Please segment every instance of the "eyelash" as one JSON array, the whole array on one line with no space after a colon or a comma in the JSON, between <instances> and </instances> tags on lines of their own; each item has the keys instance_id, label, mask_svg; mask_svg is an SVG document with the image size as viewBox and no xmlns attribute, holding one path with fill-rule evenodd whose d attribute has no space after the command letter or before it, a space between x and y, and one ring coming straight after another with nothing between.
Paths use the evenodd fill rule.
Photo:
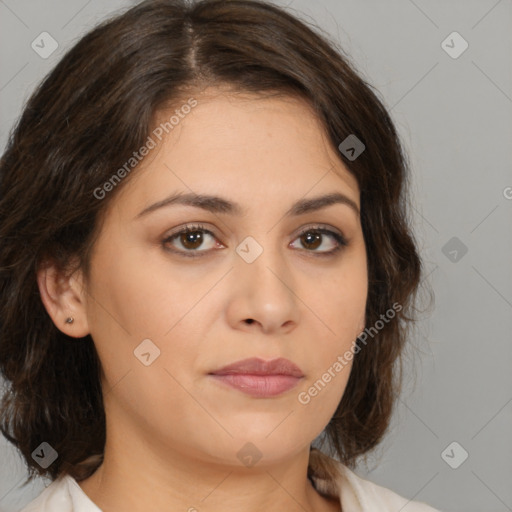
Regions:
<instances>
[{"instance_id":1,"label":"eyelash","mask_svg":"<svg viewBox=\"0 0 512 512\"><path fill-rule=\"evenodd\" d=\"M332 238L337 242L337 246L333 249L329 251L319 252L313 250L303 249L307 252L311 252L314 257L326 257L333 256L349 244L348 243L343 235L318 225L313 227L309 227L300 232L296 238L299 238L305 234L312 232L330 236ZM189 225L177 232L165 238L162 242L165 250L186 257L199 257L203 255L199 253L208 253L212 250L203 251L193 250L181 250L171 249L164 246L168 243L171 242L178 237L183 234L198 232L209 234L214 238L216 238L213 232L207 229L202 224L198 224L194 225Z\"/></svg>"}]
</instances>

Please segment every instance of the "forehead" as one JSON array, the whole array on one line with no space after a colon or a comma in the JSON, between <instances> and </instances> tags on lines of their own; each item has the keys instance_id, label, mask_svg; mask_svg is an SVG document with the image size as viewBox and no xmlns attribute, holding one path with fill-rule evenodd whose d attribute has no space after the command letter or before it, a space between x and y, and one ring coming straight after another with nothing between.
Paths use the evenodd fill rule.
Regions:
<instances>
[{"instance_id":1,"label":"forehead","mask_svg":"<svg viewBox=\"0 0 512 512\"><path fill-rule=\"evenodd\" d=\"M161 134L161 141L153 134L156 145L137 167L124 195L133 198L138 206L177 190L189 193L205 193L236 196L239 203L264 202L275 196L286 203L286 197L294 198L335 190L345 192L359 205L359 190L356 178L347 170L329 139L322 124L307 101L293 97L264 97L248 94L237 94L214 91L193 96L197 104L185 114L179 108L186 100L174 102L172 107L161 110L155 115L153 133Z\"/></svg>"}]
</instances>

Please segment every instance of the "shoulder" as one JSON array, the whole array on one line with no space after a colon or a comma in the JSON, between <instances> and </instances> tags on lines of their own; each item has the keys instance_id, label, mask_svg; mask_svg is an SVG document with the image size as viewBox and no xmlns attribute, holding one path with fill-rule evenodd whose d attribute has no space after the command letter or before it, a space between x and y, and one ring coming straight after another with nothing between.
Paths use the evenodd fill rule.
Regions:
<instances>
[{"instance_id":1,"label":"shoulder","mask_svg":"<svg viewBox=\"0 0 512 512\"><path fill-rule=\"evenodd\" d=\"M333 498L339 499L343 509L355 512L441 512L424 503L408 499L396 493L389 489L376 484L360 476L343 464L316 449L312 449L310 455L310 471L318 491Z\"/></svg>"},{"instance_id":2,"label":"shoulder","mask_svg":"<svg viewBox=\"0 0 512 512\"><path fill-rule=\"evenodd\" d=\"M24 507L20 512L45 512L49 511L62 512L70 512L72 511L67 482L67 478L63 476L50 483L38 496Z\"/></svg>"},{"instance_id":3,"label":"shoulder","mask_svg":"<svg viewBox=\"0 0 512 512\"><path fill-rule=\"evenodd\" d=\"M342 476L340 484L342 496L344 491L346 495L349 487L351 493L360 503L360 507L362 511L366 511L399 512L441 512L422 502L410 500L398 494L391 490L361 477L343 465L340 465Z\"/></svg>"},{"instance_id":4,"label":"shoulder","mask_svg":"<svg viewBox=\"0 0 512 512\"><path fill-rule=\"evenodd\" d=\"M70 475L62 475L42 491L40 495L23 508L20 512L102 512L88 497L82 490L76 481Z\"/></svg>"}]
</instances>

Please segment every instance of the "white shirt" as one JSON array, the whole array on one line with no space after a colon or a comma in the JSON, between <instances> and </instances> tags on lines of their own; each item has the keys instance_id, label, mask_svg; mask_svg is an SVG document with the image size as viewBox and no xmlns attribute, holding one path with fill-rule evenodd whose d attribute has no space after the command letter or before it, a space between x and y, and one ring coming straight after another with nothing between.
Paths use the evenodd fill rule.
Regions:
<instances>
[{"instance_id":1,"label":"white shirt","mask_svg":"<svg viewBox=\"0 0 512 512\"><path fill-rule=\"evenodd\" d=\"M351 470L337 461L314 449L311 451L310 464L311 476L318 492L335 497L340 500L340 504L343 512L441 512L423 503L409 500L384 487L380 486L357 475ZM102 512L100 508L85 494L75 479L68 475L62 475L54 481L36 498L19 512Z\"/></svg>"}]
</instances>

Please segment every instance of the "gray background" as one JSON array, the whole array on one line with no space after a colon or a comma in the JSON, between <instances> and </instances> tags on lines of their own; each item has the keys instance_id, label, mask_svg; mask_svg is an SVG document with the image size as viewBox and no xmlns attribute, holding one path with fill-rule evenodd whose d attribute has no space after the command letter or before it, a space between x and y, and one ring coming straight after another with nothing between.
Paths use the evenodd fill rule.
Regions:
<instances>
[{"instance_id":1,"label":"gray background","mask_svg":"<svg viewBox=\"0 0 512 512\"><path fill-rule=\"evenodd\" d=\"M277 2L329 32L353 58L361 74L381 92L402 136L412 162L415 229L436 301L431 314L425 314L411 343L405 387L390 433L360 474L411 499L424 501L445 511L488 512L512 511L512 369L512 304L511 253L512 175L511 171L512 117L511 1L341 0ZM30 93L68 47L108 13L132 3L125 1L74 0L28 1L0 0L0 107L1 111L0 140L3 149L10 129ZM0 439L0 511L18 511L50 482L41 480L26 488L18 487L26 474L21 459L5 439ZM48 59L42 59L30 46L43 30L49 32L60 46ZM455 30L469 43L469 48L456 59L448 55L440 44ZM461 48L460 41L447 39L454 52ZM465 451L470 456L460 465ZM469 251L462 256L463 243ZM454 441L459 444L444 451Z\"/></svg>"}]
</instances>

